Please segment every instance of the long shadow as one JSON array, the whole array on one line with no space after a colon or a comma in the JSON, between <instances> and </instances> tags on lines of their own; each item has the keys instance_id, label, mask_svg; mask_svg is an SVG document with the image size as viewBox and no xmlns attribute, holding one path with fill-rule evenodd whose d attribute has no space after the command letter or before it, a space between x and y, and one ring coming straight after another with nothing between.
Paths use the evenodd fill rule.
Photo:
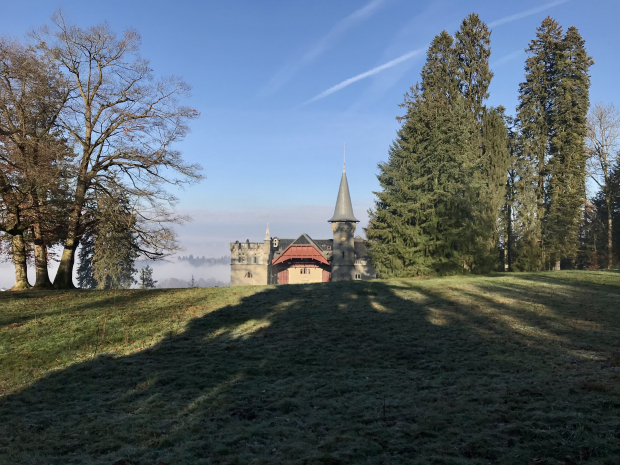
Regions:
<instances>
[{"instance_id":1,"label":"long shadow","mask_svg":"<svg viewBox=\"0 0 620 465\"><path fill-rule=\"evenodd\" d=\"M572 350L585 341L602 352L610 352L601 339L604 327L563 327L558 334L555 317L563 312L562 304L551 295L527 296L535 303L548 305L552 313L532 314L513 304L522 290L518 281L500 284L472 281L472 287L445 293L423 283L407 280L276 287L245 297L240 304L219 309L192 320L184 331L142 352L120 357L105 355L51 374L19 393L0 399L0 463L49 464L119 464L302 463L310 464L399 463L485 464L490 463L620 463L620 430L618 392L612 383L618 373L607 369L606 361L574 358ZM519 322L542 331L533 337L514 328ZM149 297L145 294L126 295L124 305ZM563 281L577 297L580 285ZM606 308L603 321L613 309Z\"/></svg>"}]
</instances>

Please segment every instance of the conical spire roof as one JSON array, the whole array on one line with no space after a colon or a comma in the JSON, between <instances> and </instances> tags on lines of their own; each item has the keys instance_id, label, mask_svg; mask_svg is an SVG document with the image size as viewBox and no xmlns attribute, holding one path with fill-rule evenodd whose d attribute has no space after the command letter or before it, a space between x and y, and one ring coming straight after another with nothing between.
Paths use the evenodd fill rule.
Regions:
<instances>
[{"instance_id":1,"label":"conical spire roof","mask_svg":"<svg viewBox=\"0 0 620 465\"><path fill-rule=\"evenodd\" d=\"M327 222L360 222L354 216L345 169L343 166L343 171L335 209L333 217Z\"/></svg>"}]
</instances>

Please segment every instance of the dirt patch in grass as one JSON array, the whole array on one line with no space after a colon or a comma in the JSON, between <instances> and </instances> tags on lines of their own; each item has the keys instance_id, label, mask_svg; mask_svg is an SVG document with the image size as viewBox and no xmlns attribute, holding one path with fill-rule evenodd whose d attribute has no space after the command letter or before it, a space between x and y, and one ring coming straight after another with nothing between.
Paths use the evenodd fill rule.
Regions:
<instances>
[{"instance_id":1,"label":"dirt patch in grass","mask_svg":"<svg viewBox=\"0 0 620 465\"><path fill-rule=\"evenodd\" d=\"M620 274L611 272L557 272L423 280L396 280L271 287L102 292L3 293L0 297L0 463L49 464L163 464L259 463L352 464L365 463L458 464L619 464L620 458L620 324L619 318Z\"/></svg>"}]
</instances>

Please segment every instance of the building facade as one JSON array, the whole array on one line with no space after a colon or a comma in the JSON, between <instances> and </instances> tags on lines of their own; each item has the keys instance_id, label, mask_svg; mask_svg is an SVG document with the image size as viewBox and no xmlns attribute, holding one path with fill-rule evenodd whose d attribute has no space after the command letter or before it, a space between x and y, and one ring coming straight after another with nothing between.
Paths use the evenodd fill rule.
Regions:
<instances>
[{"instance_id":1,"label":"building facade","mask_svg":"<svg viewBox=\"0 0 620 465\"><path fill-rule=\"evenodd\" d=\"M333 238L315 240L304 234L295 239L281 239L277 237L271 237L268 226L264 242L235 242L230 244L231 256L231 286L279 284L297 284L349 280L362 280L373 279L377 277L366 248L366 242L362 237L354 235L358 221L354 215L347 182L346 173L344 167L334 213L330 220Z\"/></svg>"}]
</instances>

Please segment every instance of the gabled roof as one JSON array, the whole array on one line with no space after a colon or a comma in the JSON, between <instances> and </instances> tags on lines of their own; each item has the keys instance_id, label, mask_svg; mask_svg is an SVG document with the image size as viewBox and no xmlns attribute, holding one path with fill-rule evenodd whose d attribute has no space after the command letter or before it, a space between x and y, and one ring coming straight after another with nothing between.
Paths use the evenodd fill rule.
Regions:
<instances>
[{"instance_id":1,"label":"gabled roof","mask_svg":"<svg viewBox=\"0 0 620 465\"><path fill-rule=\"evenodd\" d=\"M329 266L329 262L322 250L307 234L303 234L294 241L281 253L273 259L272 264L284 263L286 260L301 259L308 259L315 260Z\"/></svg>"},{"instance_id":2,"label":"gabled roof","mask_svg":"<svg viewBox=\"0 0 620 465\"><path fill-rule=\"evenodd\" d=\"M360 222L354 216L345 170L343 166L343 171L340 185L337 200L333 217L327 222Z\"/></svg>"}]
</instances>

